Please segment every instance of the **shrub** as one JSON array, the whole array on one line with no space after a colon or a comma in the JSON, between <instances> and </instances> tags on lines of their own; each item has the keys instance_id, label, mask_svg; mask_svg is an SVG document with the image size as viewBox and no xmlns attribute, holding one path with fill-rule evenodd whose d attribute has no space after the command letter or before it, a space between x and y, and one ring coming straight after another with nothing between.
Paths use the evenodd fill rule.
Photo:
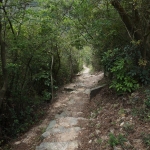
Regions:
<instances>
[{"instance_id":1,"label":"shrub","mask_svg":"<svg viewBox=\"0 0 150 150\"><path fill-rule=\"evenodd\" d=\"M109 74L109 78L110 76L112 80L111 79L110 88L112 88L119 92L117 93L131 92L137 89L138 88L140 83L145 84L147 84L149 81L149 71L146 67L145 70L142 65L141 67L138 63L139 59L140 61L140 56L138 48L135 47L131 45L129 46L125 46L124 48L120 49L117 48L113 50L109 50L103 54L102 61L105 71L105 73Z\"/></svg>"},{"instance_id":2,"label":"shrub","mask_svg":"<svg viewBox=\"0 0 150 150\"><path fill-rule=\"evenodd\" d=\"M146 95L145 104L147 108L150 108L150 90L147 90L145 91Z\"/></svg>"},{"instance_id":3,"label":"shrub","mask_svg":"<svg viewBox=\"0 0 150 150\"><path fill-rule=\"evenodd\" d=\"M143 133L142 138L143 141L146 146L150 147L150 134L144 134Z\"/></svg>"},{"instance_id":4,"label":"shrub","mask_svg":"<svg viewBox=\"0 0 150 150\"><path fill-rule=\"evenodd\" d=\"M115 147L113 146L119 145L123 145L124 143L125 141L126 143L126 138L121 134L120 134L117 136L116 136L112 133L110 133L109 136L109 141L108 141L110 146Z\"/></svg>"}]
</instances>

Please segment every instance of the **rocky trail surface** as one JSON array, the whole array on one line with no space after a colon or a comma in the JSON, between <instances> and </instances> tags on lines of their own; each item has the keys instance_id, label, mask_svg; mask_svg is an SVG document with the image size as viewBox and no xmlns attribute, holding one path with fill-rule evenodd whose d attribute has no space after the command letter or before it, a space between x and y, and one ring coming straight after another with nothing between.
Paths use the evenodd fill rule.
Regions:
<instances>
[{"instance_id":1,"label":"rocky trail surface","mask_svg":"<svg viewBox=\"0 0 150 150\"><path fill-rule=\"evenodd\" d=\"M50 107L47 113L48 113L47 117L38 125L32 129L27 133L18 141L14 143L14 149L12 150L73 150L77 149L80 144L79 135L84 128L84 125L87 124L88 120L89 119L82 117L85 116L84 113L85 106L89 103L90 99L90 95L91 89L97 85L98 81L102 79L103 78L103 74L102 72L92 75L89 73L90 69L84 66L84 69L81 74L77 75L77 76L73 83L66 85L62 90L58 92L57 100Z\"/></svg>"}]
</instances>

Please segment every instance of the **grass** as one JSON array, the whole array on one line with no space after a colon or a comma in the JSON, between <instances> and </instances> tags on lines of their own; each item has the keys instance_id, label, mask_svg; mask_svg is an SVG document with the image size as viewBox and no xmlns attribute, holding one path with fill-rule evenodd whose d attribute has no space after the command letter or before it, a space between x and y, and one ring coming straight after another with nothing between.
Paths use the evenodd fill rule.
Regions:
<instances>
[{"instance_id":1,"label":"grass","mask_svg":"<svg viewBox=\"0 0 150 150\"><path fill-rule=\"evenodd\" d=\"M142 137L143 142L146 146L150 147L150 134L143 134Z\"/></svg>"},{"instance_id":2,"label":"grass","mask_svg":"<svg viewBox=\"0 0 150 150\"><path fill-rule=\"evenodd\" d=\"M120 134L117 136L112 133L110 133L109 136L109 141L108 142L111 147L116 147L114 146L121 145L121 147L124 143L125 142L127 141L125 137L123 136L125 135Z\"/></svg>"},{"instance_id":3,"label":"grass","mask_svg":"<svg viewBox=\"0 0 150 150\"><path fill-rule=\"evenodd\" d=\"M128 133L132 133L136 130L134 130L134 125L133 124L125 123L123 127L124 131L126 131Z\"/></svg>"}]
</instances>

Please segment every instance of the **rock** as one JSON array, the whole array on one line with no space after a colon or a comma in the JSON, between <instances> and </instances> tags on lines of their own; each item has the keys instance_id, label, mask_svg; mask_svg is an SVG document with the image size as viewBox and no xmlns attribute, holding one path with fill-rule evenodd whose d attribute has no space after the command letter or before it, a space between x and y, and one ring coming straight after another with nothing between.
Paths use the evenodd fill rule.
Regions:
<instances>
[{"instance_id":1,"label":"rock","mask_svg":"<svg viewBox=\"0 0 150 150\"><path fill-rule=\"evenodd\" d=\"M97 138L96 139L95 137L94 142L97 143Z\"/></svg>"},{"instance_id":2,"label":"rock","mask_svg":"<svg viewBox=\"0 0 150 150\"><path fill-rule=\"evenodd\" d=\"M86 93L85 94L89 95L91 91L89 90L91 89L87 89L82 93Z\"/></svg>"},{"instance_id":3,"label":"rock","mask_svg":"<svg viewBox=\"0 0 150 150\"><path fill-rule=\"evenodd\" d=\"M119 107L119 103L117 104L112 105L115 107L113 108L118 108Z\"/></svg>"},{"instance_id":4,"label":"rock","mask_svg":"<svg viewBox=\"0 0 150 150\"><path fill-rule=\"evenodd\" d=\"M77 115L82 115L84 113L82 112L77 112Z\"/></svg>"},{"instance_id":5,"label":"rock","mask_svg":"<svg viewBox=\"0 0 150 150\"><path fill-rule=\"evenodd\" d=\"M92 140L91 140L87 143L92 143Z\"/></svg>"},{"instance_id":6,"label":"rock","mask_svg":"<svg viewBox=\"0 0 150 150\"><path fill-rule=\"evenodd\" d=\"M47 131L53 128L56 124L56 120L52 120L48 126L46 130Z\"/></svg>"},{"instance_id":7,"label":"rock","mask_svg":"<svg viewBox=\"0 0 150 150\"><path fill-rule=\"evenodd\" d=\"M79 74L76 74L76 76L81 76L81 73L77 73Z\"/></svg>"},{"instance_id":8,"label":"rock","mask_svg":"<svg viewBox=\"0 0 150 150\"><path fill-rule=\"evenodd\" d=\"M65 104L61 104L65 107L68 105Z\"/></svg>"},{"instance_id":9,"label":"rock","mask_svg":"<svg viewBox=\"0 0 150 150\"><path fill-rule=\"evenodd\" d=\"M90 99L91 99L97 95L102 88L106 86L106 84L104 84L104 85L93 88L90 90Z\"/></svg>"},{"instance_id":10,"label":"rock","mask_svg":"<svg viewBox=\"0 0 150 150\"><path fill-rule=\"evenodd\" d=\"M56 119L60 118L65 117L68 115L64 112L60 113L62 114L56 114L55 117Z\"/></svg>"},{"instance_id":11,"label":"rock","mask_svg":"<svg viewBox=\"0 0 150 150\"><path fill-rule=\"evenodd\" d=\"M110 129L110 132L114 134L115 129L114 131L114 129Z\"/></svg>"},{"instance_id":12,"label":"rock","mask_svg":"<svg viewBox=\"0 0 150 150\"><path fill-rule=\"evenodd\" d=\"M78 148L78 142L76 141L69 141L67 142L56 142L48 143L50 142L41 143L41 145L36 147L36 150L73 150L77 148Z\"/></svg>"},{"instance_id":13,"label":"rock","mask_svg":"<svg viewBox=\"0 0 150 150\"><path fill-rule=\"evenodd\" d=\"M76 84L78 85L76 86L81 87L85 87L85 85L81 82Z\"/></svg>"},{"instance_id":14,"label":"rock","mask_svg":"<svg viewBox=\"0 0 150 150\"><path fill-rule=\"evenodd\" d=\"M58 126L69 127L76 126L77 125L79 120L87 120L85 118L79 117L78 118L72 117L66 117L64 118L60 118L57 120L57 124L54 125L54 127L60 127ZM51 124L50 128L52 126Z\"/></svg>"},{"instance_id":15,"label":"rock","mask_svg":"<svg viewBox=\"0 0 150 150\"><path fill-rule=\"evenodd\" d=\"M101 131L99 130L97 130L95 131L97 135L101 133Z\"/></svg>"},{"instance_id":16,"label":"rock","mask_svg":"<svg viewBox=\"0 0 150 150\"><path fill-rule=\"evenodd\" d=\"M73 99L72 99L67 103L70 104L75 104L77 102Z\"/></svg>"},{"instance_id":17,"label":"rock","mask_svg":"<svg viewBox=\"0 0 150 150\"><path fill-rule=\"evenodd\" d=\"M102 141L108 140L109 139L108 136L101 136Z\"/></svg>"},{"instance_id":18,"label":"rock","mask_svg":"<svg viewBox=\"0 0 150 150\"><path fill-rule=\"evenodd\" d=\"M45 132L45 133L42 134L42 139L45 138L49 137L50 135L54 135L54 133L56 138L57 136L57 143L59 139L61 142L65 142L67 139L67 141L71 141L75 139L75 136L76 138L78 134L81 129L80 127L74 127L68 128L60 126L61 127L55 128L50 130ZM52 138L51 139L52 141Z\"/></svg>"},{"instance_id":19,"label":"rock","mask_svg":"<svg viewBox=\"0 0 150 150\"><path fill-rule=\"evenodd\" d=\"M118 146L117 148L115 145L114 150L122 150L122 148Z\"/></svg>"},{"instance_id":20,"label":"rock","mask_svg":"<svg viewBox=\"0 0 150 150\"><path fill-rule=\"evenodd\" d=\"M137 92L133 92L132 94L131 92L131 97L138 97L139 95L139 93Z\"/></svg>"},{"instance_id":21,"label":"rock","mask_svg":"<svg viewBox=\"0 0 150 150\"><path fill-rule=\"evenodd\" d=\"M18 141L13 144L17 145L21 144L21 141Z\"/></svg>"},{"instance_id":22,"label":"rock","mask_svg":"<svg viewBox=\"0 0 150 150\"><path fill-rule=\"evenodd\" d=\"M131 143L128 141L124 143L125 147L130 148L132 147Z\"/></svg>"},{"instance_id":23,"label":"rock","mask_svg":"<svg viewBox=\"0 0 150 150\"><path fill-rule=\"evenodd\" d=\"M76 85L75 84L71 84L65 87L64 88L65 91L69 91L70 92L75 90Z\"/></svg>"},{"instance_id":24,"label":"rock","mask_svg":"<svg viewBox=\"0 0 150 150\"><path fill-rule=\"evenodd\" d=\"M120 128L119 131L122 132L123 130L123 128Z\"/></svg>"},{"instance_id":25,"label":"rock","mask_svg":"<svg viewBox=\"0 0 150 150\"><path fill-rule=\"evenodd\" d=\"M77 88L77 91L80 92L84 92L85 90L85 88L84 88L80 87L82 88Z\"/></svg>"},{"instance_id":26,"label":"rock","mask_svg":"<svg viewBox=\"0 0 150 150\"><path fill-rule=\"evenodd\" d=\"M130 113L131 111L131 109L127 108L129 109L124 109L126 113Z\"/></svg>"},{"instance_id":27,"label":"rock","mask_svg":"<svg viewBox=\"0 0 150 150\"><path fill-rule=\"evenodd\" d=\"M74 94L72 93L76 94L79 92L77 91L72 91L69 93Z\"/></svg>"},{"instance_id":28,"label":"rock","mask_svg":"<svg viewBox=\"0 0 150 150\"><path fill-rule=\"evenodd\" d=\"M123 122L119 125L122 126L126 123Z\"/></svg>"},{"instance_id":29,"label":"rock","mask_svg":"<svg viewBox=\"0 0 150 150\"><path fill-rule=\"evenodd\" d=\"M42 138L46 138L47 137L51 134L63 132L65 132L65 129L67 128L61 127L57 128L54 128L53 130L53 128L48 130L42 134Z\"/></svg>"},{"instance_id":30,"label":"rock","mask_svg":"<svg viewBox=\"0 0 150 150\"><path fill-rule=\"evenodd\" d=\"M58 121L58 125L61 126L65 127L69 127L77 125L78 121L78 118L70 117L66 117L64 118L60 118Z\"/></svg>"},{"instance_id":31,"label":"rock","mask_svg":"<svg viewBox=\"0 0 150 150\"><path fill-rule=\"evenodd\" d=\"M67 91L74 91L76 89L72 87L65 87L64 90Z\"/></svg>"}]
</instances>

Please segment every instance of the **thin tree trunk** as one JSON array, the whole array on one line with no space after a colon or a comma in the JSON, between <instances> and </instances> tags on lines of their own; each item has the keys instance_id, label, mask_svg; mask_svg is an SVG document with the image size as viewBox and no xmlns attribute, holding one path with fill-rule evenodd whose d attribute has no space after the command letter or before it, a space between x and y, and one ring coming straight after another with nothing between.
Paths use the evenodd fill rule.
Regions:
<instances>
[{"instance_id":1,"label":"thin tree trunk","mask_svg":"<svg viewBox=\"0 0 150 150\"><path fill-rule=\"evenodd\" d=\"M57 79L58 73L60 69L60 58L61 60L60 55L58 49L57 43L56 45L56 49L58 61L58 67L55 74L55 78Z\"/></svg>"},{"instance_id":2,"label":"thin tree trunk","mask_svg":"<svg viewBox=\"0 0 150 150\"><path fill-rule=\"evenodd\" d=\"M51 93L52 97L51 100L51 104L53 101L53 59L54 59L52 54L51 61Z\"/></svg>"},{"instance_id":3,"label":"thin tree trunk","mask_svg":"<svg viewBox=\"0 0 150 150\"><path fill-rule=\"evenodd\" d=\"M70 82L72 82L73 74L73 70L72 57L72 52L70 48Z\"/></svg>"},{"instance_id":4,"label":"thin tree trunk","mask_svg":"<svg viewBox=\"0 0 150 150\"><path fill-rule=\"evenodd\" d=\"M139 40L141 41L140 50L141 54L144 60L145 59L146 61L146 50L145 45L147 41L142 33L141 29L140 28L136 28L136 26L139 27L137 26L141 24L140 21L139 14L137 10L135 10L135 14L134 18L135 22L132 22L131 19L129 19L128 15L124 9L121 5L119 1L117 0L111 0L111 3L113 7L117 10L126 28L131 39L132 40L138 41Z\"/></svg>"},{"instance_id":5,"label":"thin tree trunk","mask_svg":"<svg viewBox=\"0 0 150 150\"><path fill-rule=\"evenodd\" d=\"M2 66L1 70L2 68L3 81L3 85L0 91L0 110L2 106L2 104L5 98L5 94L7 90L8 78L8 76L6 66L6 54L5 43L3 39L3 33L2 29L3 31L2 18L2 11L1 9L0 20L0 41L1 55L1 62ZM0 0L1 5L2 3L4 1Z\"/></svg>"},{"instance_id":6,"label":"thin tree trunk","mask_svg":"<svg viewBox=\"0 0 150 150\"><path fill-rule=\"evenodd\" d=\"M121 6L119 1L117 0L112 0L111 3L113 6L118 12L121 18L121 19L125 25L127 30L128 30L131 35L133 39L137 40L141 40L142 39L142 35L138 32L139 31L135 29L134 25L129 18L126 12L122 6ZM137 15L136 18L137 20ZM139 18L138 19L139 21Z\"/></svg>"},{"instance_id":7,"label":"thin tree trunk","mask_svg":"<svg viewBox=\"0 0 150 150\"><path fill-rule=\"evenodd\" d=\"M23 91L25 84L28 72L30 64L32 60L33 56L32 55L29 59L27 64L26 67L23 79L22 88L21 86L21 91Z\"/></svg>"}]
</instances>

